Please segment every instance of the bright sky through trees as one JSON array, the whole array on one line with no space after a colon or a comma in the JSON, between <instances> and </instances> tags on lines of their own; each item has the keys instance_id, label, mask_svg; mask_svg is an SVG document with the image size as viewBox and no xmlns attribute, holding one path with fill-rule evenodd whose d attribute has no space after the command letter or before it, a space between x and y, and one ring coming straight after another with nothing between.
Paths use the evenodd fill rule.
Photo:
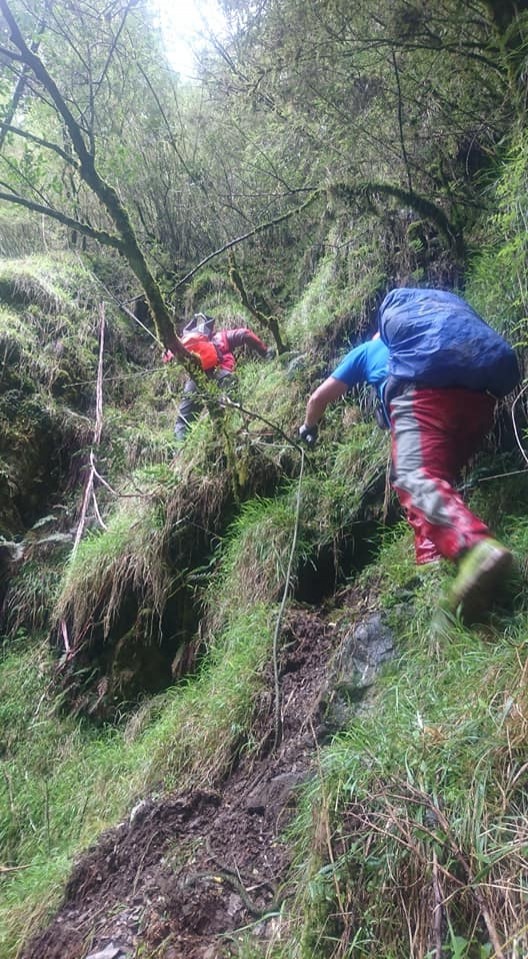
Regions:
<instances>
[{"instance_id":1,"label":"bright sky through trees","mask_svg":"<svg viewBox=\"0 0 528 959\"><path fill-rule=\"evenodd\" d=\"M194 53L209 42L208 38L211 33L221 34L224 23L223 16L216 0L149 0L158 17L169 60L174 69L183 77L189 78L196 75Z\"/></svg>"}]
</instances>

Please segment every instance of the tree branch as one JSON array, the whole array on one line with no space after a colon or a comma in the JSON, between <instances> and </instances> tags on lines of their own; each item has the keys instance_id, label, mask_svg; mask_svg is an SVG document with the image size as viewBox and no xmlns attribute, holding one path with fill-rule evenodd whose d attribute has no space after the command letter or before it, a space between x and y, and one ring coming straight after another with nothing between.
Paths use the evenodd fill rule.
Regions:
<instances>
[{"instance_id":1,"label":"tree branch","mask_svg":"<svg viewBox=\"0 0 528 959\"><path fill-rule=\"evenodd\" d=\"M416 193L388 183L379 183L368 181L356 184L336 183L331 187L336 193L356 198L362 195L368 196L376 193L392 197L399 200L436 225L451 247L455 248L458 253L462 251L463 241L461 236L442 209L426 197Z\"/></svg>"},{"instance_id":2,"label":"tree branch","mask_svg":"<svg viewBox=\"0 0 528 959\"><path fill-rule=\"evenodd\" d=\"M250 231L228 242L218 249L200 261L196 267L185 275L176 285L172 291L173 294L203 267L209 261L249 238L262 232L267 229L280 223L301 212L309 206L320 194L320 190L318 189L311 193L305 202L298 207L283 214L265 223L259 225Z\"/></svg>"},{"instance_id":3,"label":"tree branch","mask_svg":"<svg viewBox=\"0 0 528 959\"><path fill-rule=\"evenodd\" d=\"M0 121L0 151L5 137L1 135L3 131L13 133L36 144L56 153L67 163L78 170L78 165L75 160L64 151L60 146L14 126L10 122Z\"/></svg>"},{"instance_id":4,"label":"tree branch","mask_svg":"<svg viewBox=\"0 0 528 959\"><path fill-rule=\"evenodd\" d=\"M179 149L170 124L160 99L150 79L140 63L138 63L138 69L141 75L144 79L160 113L164 124L166 128L169 141L174 152L188 176L191 183L197 184L201 191L207 196L207 192L202 182L193 174L181 152Z\"/></svg>"},{"instance_id":5,"label":"tree branch","mask_svg":"<svg viewBox=\"0 0 528 959\"><path fill-rule=\"evenodd\" d=\"M14 60L18 62L23 62L23 58L21 54L17 54L16 52L2 46L0 46L0 54L8 58L9 59Z\"/></svg>"},{"instance_id":6,"label":"tree branch","mask_svg":"<svg viewBox=\"0 0 528 959\"><path fill-rule=\"evenodd\" d=\"M23 96L27 78L27 69L25 64L17 79L9 107L6 114L6 121L0 128L0 152L3 146L9 125L14 117L19 104ZM45 15L41 20L37 29L36 35L31 45L32 51L36 53L38 50L42 36L46 27L46 17L48 12L49 4L49 0L46 0L45 9Z\"/></svg>"},{"instance_id":7,"label":"tree branch","mask_svg":"<svg viewBox=\"0 0 528 959\"><path fill-rule=\"evenodd\" d=\"M398 99L398 122L400 142L405 167L407 175L408 188L410 193L413 193L413 189L409 161L406 148L403 130L403 110L402 95L399 71L394 46L391 52L391 57L395 75Z\"/></svg>"},{"instance_id":8,"label":"tree branch","mask_svg":"<svg viewBox=\"0 0 528 959\"><path fill-rule=\"evenodd\" d=\"M116 249L123 254L124 250L124 244L120 237L101 230L97 230L65 214L50 207L40 204L14 193L11 194L0 192L0 201L10 202L24 207L30 211L44 215L56 220L68 228L75 229L87 236L105 245Z\"/></svg>"},{"instance_id":9,"label":"tree branch","mask_svg":"<svg viewBox=\"0 0 528 959\"><path fill-rule=\"evenodd\" d=\"M28 47L6 1L0 0L0 6L9 28L12 41L20 52L22 61L30 68L35 76L51 96L57 110L63 118L84 172L85 166L88 171L93 169L93 157L89 154L77 123L59 91L55 82L47 70L39 56Z\"/></svg>"},{"instance_id":10,"label":"tree branch","mask_svg":"<svg viewBox=\"0 0 528 959\"><path fill-rule=\"evenodd\" d=\"M107 183L97 171L93 154L88 150L80 128L53 78L40 58L29 49L6 0L0 0L0 9L3 13L9 28L11 40L20 52L23 62L29 66L35 77L51 97L56 110L64 122L74 150L79 160L81 177L106 209L117 229L119 238L100 232L101 241L120 250L144 289L160 339L177 356L180 363L189 371L195 366L190 355L177 336L167 307L158 284L150 269L138 242L130 217L116 190ZM39 211L53 216L61 222L68 224L68 218L45 209ZM6 194L5 199L21 203L31 209L36 209L20 198L15 201Z\"/></svg>"},{"instance_id":11,"label":"tree branch","mask_svg":"<svg viewBox=\"0 0 528 959\"><path fill-rule=\"evenodd\" d=\"M39 199L46 205L50 205L47 197L22 170L19 165L4 155L0 155L0 160L14 173L16 178L24 183L36 196ZM10 190L15 191L11 184L0 181L0 186L5 186Z\"/></svg>"},{"instance_id":12,"label":"tree branch","mask_svg":"<svg viewBox=\"0 0 528 959\"><path fill-rule=\"evenodd\" d=\"M279 325L277 318L269 313L267 315L253 303L251 301L248 295L244 281L237 266L234 253L230 251L229 258L229 277L233 286L239 294L243 304L246 308L272 335L275 341L277 348L279 354L283 353L287 348L283 342Z\"/></svg>"}]
</instances>

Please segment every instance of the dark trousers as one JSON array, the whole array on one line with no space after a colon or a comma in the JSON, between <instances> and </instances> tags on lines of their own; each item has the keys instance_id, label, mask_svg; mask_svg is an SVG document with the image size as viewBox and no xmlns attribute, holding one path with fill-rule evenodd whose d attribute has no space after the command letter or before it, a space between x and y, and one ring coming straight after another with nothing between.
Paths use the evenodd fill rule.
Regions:
<instances>
[{"instance_id":1,"label":"dark trousers","mask_svg":"<svg viewBox=\"0 0 528 959\"><path fill-rule=\"evenodd\" d=\"M197 417L203 406L203 398L198 386L193 379L188 379L185 383L176 421L174 431L175 436L178 441L183 441L191 424ZM209 378L214 380L227 393L233 393L236 380L232 373L227 370L218 369L206 374Z\"/></svg>"}]
</instances>

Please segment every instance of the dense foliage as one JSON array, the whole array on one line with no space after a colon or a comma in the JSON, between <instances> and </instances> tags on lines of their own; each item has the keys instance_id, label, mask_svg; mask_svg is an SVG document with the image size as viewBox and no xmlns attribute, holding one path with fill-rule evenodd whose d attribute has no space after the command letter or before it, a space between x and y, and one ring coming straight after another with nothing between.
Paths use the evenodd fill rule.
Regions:
<instances>
[{"instance_id":1,"label":"dense foliage","mask_svg":"<svg viewBox=\"0 0 528 959\"><path fill-rule=\"evenodd\" d=\"M262 942L258 929L237 940L241 958L517 959L526 952L526 611L524 583L512 603L479 632L456 626L445 645L431 642L429 618L449 571L416 578L410 555L410 538L386 484L388 439L372 428L370 398L363 393L328 410L318 449L304 458L295 440L308 393L354 343L374 330L376 306L388 288L402 283L457 288L523 351L527 345L526 196L528 161L525 122L528 3L445 0L223 0L226 31L199 54L196 81L184 83L167 60L147 0L0 1L0 630L0 861L2 958L14 958L56 907L74 857L146 793L218 786L241 758L260 754L254 703L266 688L284 607L326 605L329 627L347 633L343 593L383 610L398 640L398 656L379 681L371 709L352 715L321 751L288 836L294 863L278 935ZM234 401L206 388L207 413L194 424L184 450L174 456L172 423L183 377L181 367L159 362L184 317L205 309L227 326L249 325L278 346L278 358L265 366L242 357ZM480 512L523 558L528 544L523 468L523 393L512 410L504 404L494 437L474 473L472 494Z\"/></svg>"}]
</instances>

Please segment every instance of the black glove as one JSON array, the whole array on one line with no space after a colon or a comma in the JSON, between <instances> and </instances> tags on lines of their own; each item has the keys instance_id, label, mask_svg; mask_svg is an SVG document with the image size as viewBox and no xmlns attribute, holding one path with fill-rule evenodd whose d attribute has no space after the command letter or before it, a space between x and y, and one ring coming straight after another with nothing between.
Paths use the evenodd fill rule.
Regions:
<instances>
[{"instance_id":1,"label":"black glove","mask_svg":"<svg viewBox=\"0 0 528 959\"><path fill-rule=\"evenodd\" d=\"M311 448L315 445L317 438L318 433L318 429L317 425L309 427L304 423L299 429L299 436L302 442Z\"/></svg>"},{"instance_id":2,"label":"black glove","mask_svg":"<svg viewBox=\"0 0 528 959\"><path fill-rule=\"evenodd\" d=\"M266 351L264 359L268 361L273 360L276 356L276 351L273 347L269 347Z\"/></svg>"}]
</instances>

